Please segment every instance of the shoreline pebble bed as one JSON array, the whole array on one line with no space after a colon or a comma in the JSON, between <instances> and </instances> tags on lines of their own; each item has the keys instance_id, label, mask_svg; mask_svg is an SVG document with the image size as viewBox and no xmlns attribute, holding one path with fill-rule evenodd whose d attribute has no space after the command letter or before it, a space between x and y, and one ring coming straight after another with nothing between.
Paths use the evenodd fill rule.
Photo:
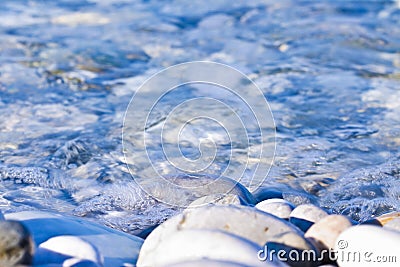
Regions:
<instances>
[{"instance_id":1,"label":"shoreline pebble bed","mask_svg":"<svg viewBox=\"0 0 400 267\"><path fill-rule=\"evenodd\" d=\"M0 266L40 266L44 267L59 266L136 266L140 267L155 266L181 266L185 267L206 266L366 266L376 266L376 262L362 262L362 259L345 260L340 254L353 255L357 252L376 252L376 256L382 255L393 261L400 262L400 212L393 212L368 220L360 225L344 215L332 214L314 204L296 204L278 197L285 195L275 193L257 197L256 203L251 203L236 193L223 194L210 192L210 194L199 198L180 213L172 217L153 229L145 239L103 226L81 218L40 211L27 211L7 214L0 216ZM396 266L396 262L386 262L386 266ZM251 192L243 192L250 196Z\"/></svg>"}]
</instances>

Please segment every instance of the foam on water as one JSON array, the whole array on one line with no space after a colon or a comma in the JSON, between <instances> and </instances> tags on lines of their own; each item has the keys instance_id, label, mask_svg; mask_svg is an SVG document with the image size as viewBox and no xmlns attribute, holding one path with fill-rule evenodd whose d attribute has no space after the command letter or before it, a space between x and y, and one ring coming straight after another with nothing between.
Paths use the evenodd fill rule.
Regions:
<instances>
[{"instance_id":1,"label":"foam on water","mask_svg":"<svg viewBox=\"0 0 400 267\"><path fill-rule=\"evenodd\" d=\"M393 211L398 211L400 208L400 156L396 156L383 164L371 167L362 168L348 173L338 178L334 184L327 190L320 194L321 204L326 207L330 208L332 212L337 213L345 214L350 216L354 219L360 221L365 221L372 217L378 216Z\"/></svg>"}]
</instances>

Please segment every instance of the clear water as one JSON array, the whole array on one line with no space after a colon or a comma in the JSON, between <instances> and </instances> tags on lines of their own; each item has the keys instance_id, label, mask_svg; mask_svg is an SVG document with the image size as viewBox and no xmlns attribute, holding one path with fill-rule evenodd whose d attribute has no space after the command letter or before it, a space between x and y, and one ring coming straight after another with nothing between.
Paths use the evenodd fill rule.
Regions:
<instances>
[{"instance_id":1,"label":"clear water","mask_svg":"<svg viewBox=\"0 0 400 267\"><path fill-rule=\"evenodd\" d=\"M164 220L176 211L146 196L136 185L127 169L122 151L121 134L124 113L133 94L143 81L161 69L185 61L210 60L229 64L249 75L263 91L271 106L277 127L276 158L264 186L286 187L285 197L295 202L314 201L336 213L345 213L360 221L369 217L400 208L400 1L239 1L215 0L206 4L202 1L140 1L118 0L60 1L21 1L0 1L0 12L0 200L1 209L6 212L34 209L49 210L85 217L133 233ZM231 146L224 146L220 152L222 159L213 167L216 172L226 164L222 158L230 152ZM134 164L138 175L148 166L139 160ZM199 150L187 146L184 153L195 158ZM173 106L175 100L166 98L162 104ZM158 121L166 117L161 108ZM189 97L190 91L185 91L181 97ZM157 162L161 168L166 162Z\"/></svg>"}]
</instances>

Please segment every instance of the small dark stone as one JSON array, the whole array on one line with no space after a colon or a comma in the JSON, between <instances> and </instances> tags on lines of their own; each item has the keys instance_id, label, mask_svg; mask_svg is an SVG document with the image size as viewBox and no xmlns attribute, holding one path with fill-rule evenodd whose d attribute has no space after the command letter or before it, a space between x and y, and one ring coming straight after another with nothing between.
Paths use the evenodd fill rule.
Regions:
<instances>
[{"instance_id":1,"label":"small dark stone","mask_svg":"<svg viewBox=\"0 0 400 267\"><path fill-rule=\"evenodd\" d=\"M28 230L21 223L17 221L10 221L0 221L0 266L8 267L9 266L14 266L19 264L24 265L30 265L32 261L33 255L33 242L30 234Z\"/></svg>"}]
</instances>

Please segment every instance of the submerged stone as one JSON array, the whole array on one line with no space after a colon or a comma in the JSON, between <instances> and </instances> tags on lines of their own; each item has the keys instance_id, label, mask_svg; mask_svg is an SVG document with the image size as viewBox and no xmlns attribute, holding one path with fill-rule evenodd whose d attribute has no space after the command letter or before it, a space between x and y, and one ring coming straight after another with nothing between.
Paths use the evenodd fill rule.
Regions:
<instances>
[{"instance_id":1,"label":"submerged stone","mask_svg":"<svg viewBox=\"0 0 400 267\"><path fill-rule=\"evenodd\" d=\"M197 199L206 196L218 194L231 194L239 196L247 203L254 204L255 200L252 194L247 190L245 186L234 180L226 177L215 177L208 175L179 175L164 177L164 180L159 179L155 180L150 179L140 182L140 186L149 194L156 199L175 206L186 207L192 202Z\"/></svg>"},{"instance_id":2,"label":"submerged stone","mask_svg":"<svg viewBox=\"0 0 400 267\"><path fill-rule=\"evenodd\" d=\"M69 235L76 236L90 243L97 248L99 252L104 258L104 266L121 266L126 263L135 264L143 241L141 238L124 233L89 221L84 219L62 215L54 213L34 211L25 211L22 212L6 214L6 218L21 221L31 233L36 244L40 244L48 240L53 237Z\"/></svg>"}]
</instances>

